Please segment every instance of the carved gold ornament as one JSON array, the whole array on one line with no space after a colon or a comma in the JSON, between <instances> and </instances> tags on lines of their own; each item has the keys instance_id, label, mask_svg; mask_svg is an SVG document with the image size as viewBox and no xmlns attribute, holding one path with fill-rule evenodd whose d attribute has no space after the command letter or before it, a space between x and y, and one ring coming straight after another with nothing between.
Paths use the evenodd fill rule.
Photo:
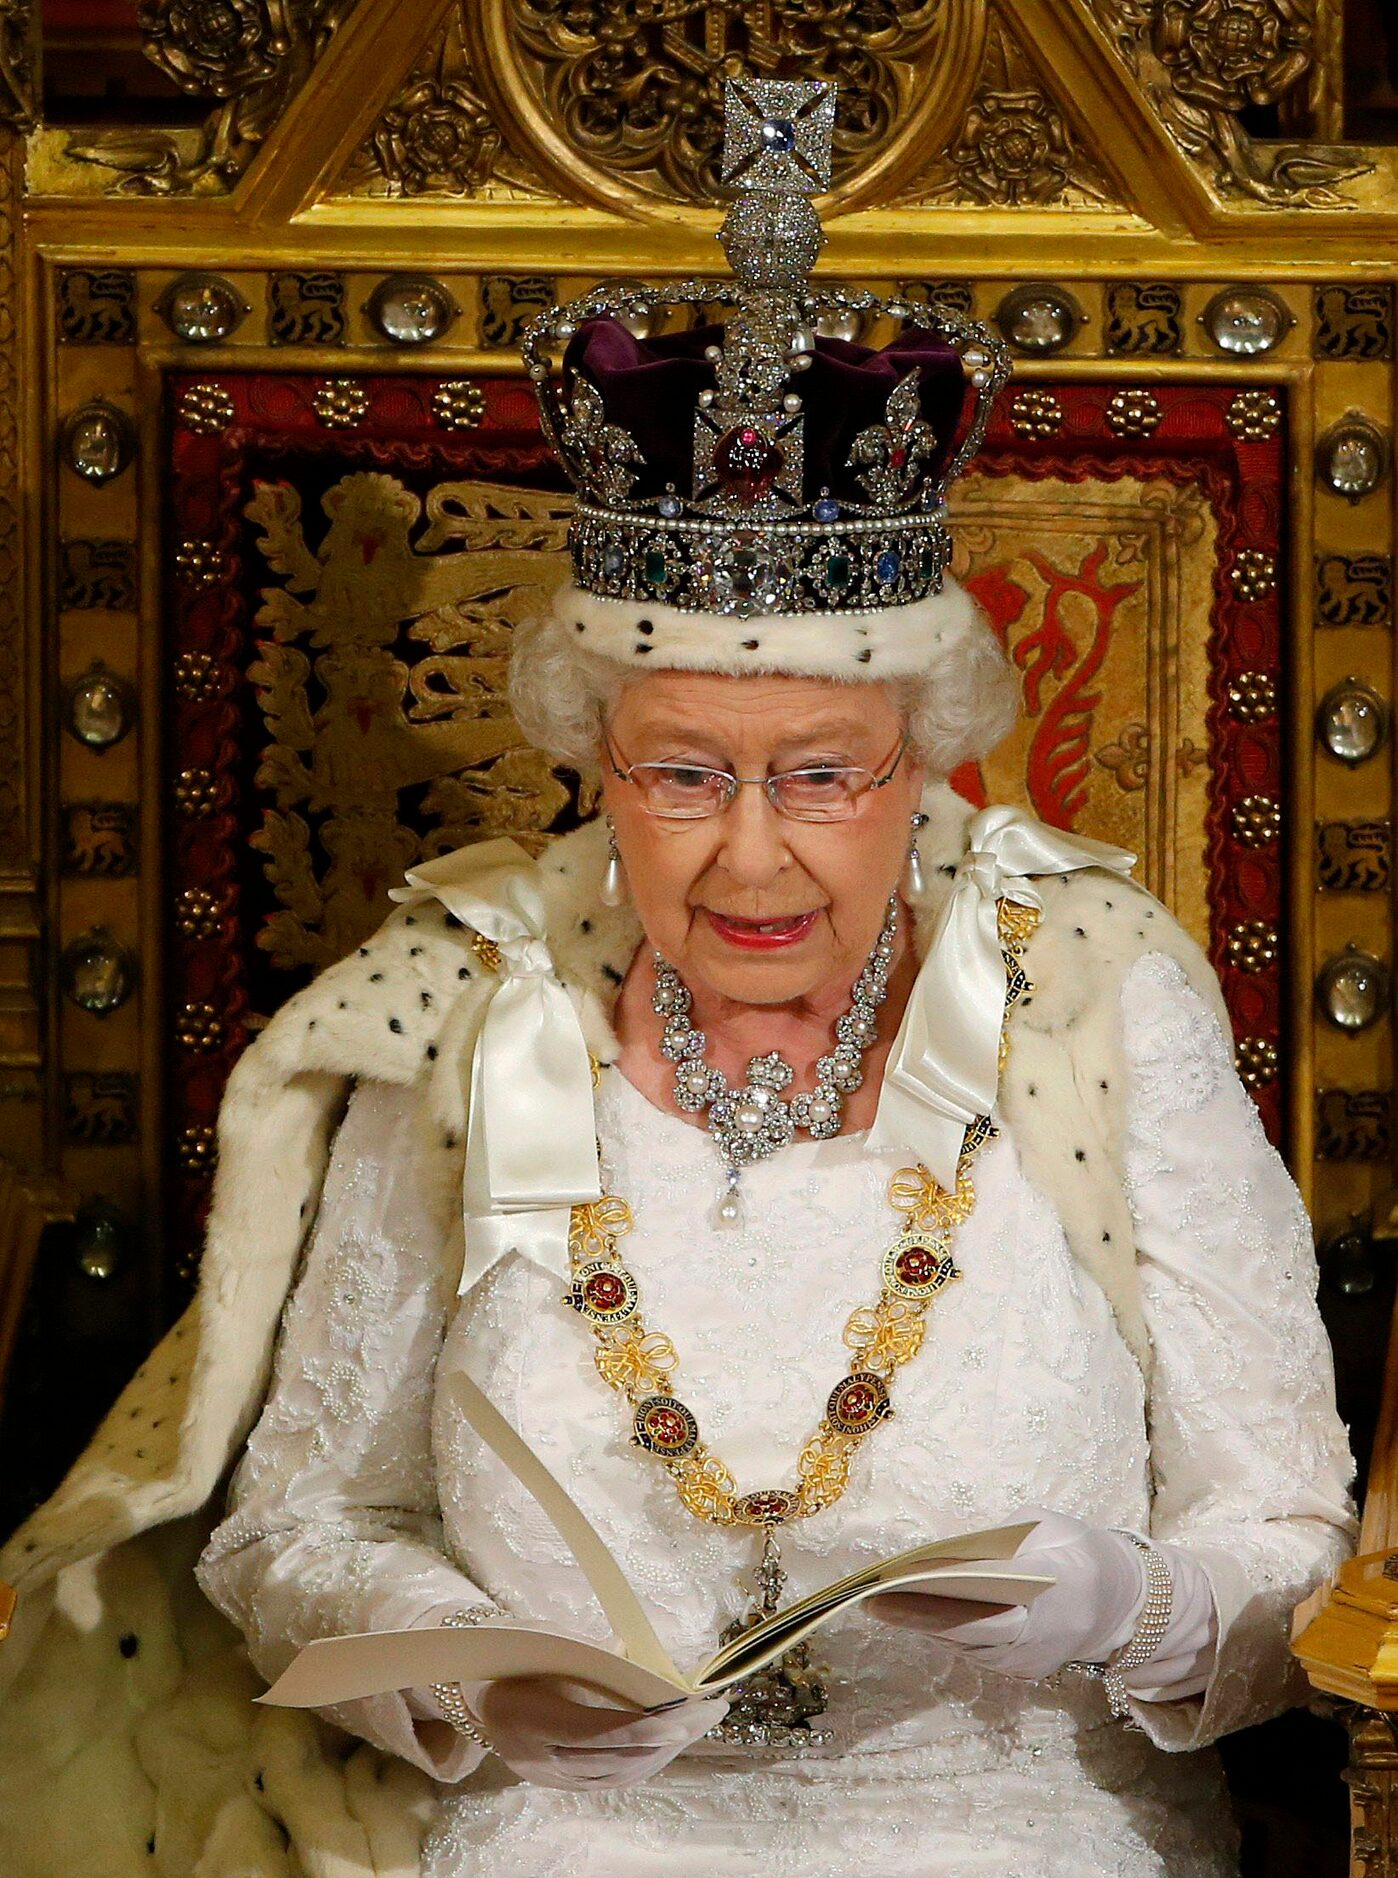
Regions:
<instances>
[{"instance_id":1,"label":"carved gold ornament","mask_svg":"<svg viewBox=\"0 0 1398 1878\"><path fill-rule=\"evenodd\" d=\"M1232 830L1236 838L1246 847L1258 848L1272 844L1278 839L1281 831L1281 812L1279 803L1272 797L1258 794L1245 796L1233 809L1230 819Z\"/></svg>"},{"instance_id":2,"label":"carved gold ornament","mask_svg":"<svg viewBox=\"0 0 1398 1878\"><path fill-rule=\"evenodd\" d=\"M1234 435L1249 441L1263 440L1274 435L1280 426L1282 414L1280 401L1274 392L1252 388L1238 393L1230 404L1227 415L1227 422Z\"/></svg>"},{"instance_id":3,"label":"carved gold ornament","mask_svg":"<svg viewBox=\"0 0 1398 1878\"><path fill-rule=\"evenodd\" d=\"M834 191L844 202L875 197L888 176L904 171L916 150L950 144L964 118L988 29L985 0L914 0L898 7L866 0L810 0L799 8L769 3L737 8L728 0L667 0L663 6L637 7L632 0L484 0L476 16L465 10L465 38L478 72L491 74L495 95L509 96L521 122L509 141L526 149L559 193L612 207L716 201L724 82L738 70L835 82L841 87L834 134Z\"/></svg>"},{"instance_id":4,"label":"carved gold ornament","mask_svg":"<svg viewBox=\"0 0 1398 1878\"><path fill-rule=\"evenodd\" d=\"M186 388L181 395L178 406L178 419L190 430L198 434L217 434L227 429L232 422L235 413L231 396L221 385L209 382L200 382Z\"/></svg>"},{"instance_id":5,"label":"carved gold ornament","mask_svg":"<svg viewBox=\"0 0 1398 1878\"><path fill-rule=\"evenodd\" d=\"M1277 1045L1269 1039L1253 1036L1244 1036L1238 1040L1235 1052L1235 1061L1239 1078L1249 1090L1260 1088L1274 1081L1278 1073L1279 1055Z\"/></svg>"},{"instance_id":6,"label":"carved gold ornament","mask_svg":"<svg viewBox=\"0 0 1398 1878\"><path fill-rule=\"evenodd\" d=\"M157 128L101 130L75 136L66 144L69 157L111 173L114 193L159 196L228 191L296 95L351 8L354 0L168 0L139 9L145 56L183 93L210 101L212 111L194 136ZM7 0L0 17L16 9L19 0Z\"/></svg>"},{"instance_id":7,"label":"carved gold ornament","mask_svg":"<svg viewBox=\"0 0 1398 1878\"><path fill-rule=\"evenodd\" d=\"M272 798L252 845L263 854L277 904L258 932L258 942L280 969L326 965L362 942L381 917L381 893L416 862L498 832L536 840L570 800L570 787L524 739L509 712L505 681L513 626L541 609L558 576L570 504L561 496L467 479L440 482L421 497L387 472L353 470L324 492L318 517L303 519L300 493L289 483L262 483L246 507L264 567L258 653L248 670L266 730L255 779ZM406 825L405 791L413 791L415 828Z\"/></svg>"},{"instance_id":8,"label":"carved gold ornament","mask_svg":"<svg viewBox=\"0 0 1398 1878\"><path fill-rule=\"evenodd\" d=\"M1229 929L1227 943L1229 961L1239 969L1250 974L1266 969L1275 963L1279 955L1279 936L1276 928L1265 921L1250 920L1238 923Z\"/></svg>"},{"instance_id":9,"label":"carved gold ornament","mask_svg":"<svg viewBox=\"0 0 1398 1878\"><path fill-rule=\"evenodd\" d=\"M1181 151L1204 164L1215 187L1224 195L1243 195L1261 206L1329 208L1347 204L1339 186L1372 167L1347 151L1319 143L1255 142L1240 120L1245 112L1275 104L1306 83L1316 58L1312 8L1295 0L1091 0L1094 13Z\"/></svg>"},{"instance_id":10,"label":"carved gold ornament","mask_svg":"<svg viewBox=\"0 0 1398 1878\"><path fill-rule=\"evenodd\" d=\"M350 429L362 422L368 411L368 399L363 389L356 380L347 378L330 379L316 390L313 400L314 409L321 423L329 428Z\"/></svg>"},{"instance_id":11,"label":"carved gold ornament","mask_svg":"<svg viewBox=\"0 0 1398 1878\"><path fill-rule=\"evenodd\" d=\"M444 427L450 430L464 430L478 427L484 418L486 406L485 395L479 386L468 380L445 380L433 394L431 402L434 415Z\"/></svg>"},{"instance_id":12,"label":"carved gold ornament","mask_svg":"<svg viewBox=\"0 0 1398 1878\"><path fill-rule=\"evenodd\" d=\"M1270 673L1247 671L1239 674L1230 685L1228 695L1231 714L1242 722L1259 722L1274 714L1277 708L1277 694L1276 681Z\"/></svg>"},{"instance_id":13,"label":"carved gold ornament","mask_svg":"<svg viewBox=\"0 0 1398 1878\"><path fill-rule=\"evenodd\" d=\"M1115 434L1123 436L1148 436L1158 427L1162 414L1158 399L1149 391L1133 389L1117 392L1109 402L1106 413L1108 426Z\"/></svg>"},{"instance_id":14,"label":"carved gold ornament","mask_svg":"<svg viewBox=\"0 0 1398 1878\"><path fill-rule=\"evenodd\" d=\"M1229 582L1238 598L1246 603L1260 599L1274 591L1276 584L1276 564L1274 556L1259 550L1245 549L1237 554L1229 571Z\"/></svg>"},{"instance_id":15,"label":"carved gold ornament","mask_svg":"<svg viewBox=\"0 0 1398 1878\"><path fill-rule=\"evenodd\" d=\"M1046 438L1057 434L1061 428L1063 417L1062 408L1058 400L1052 393L1036 390L1018 392L1012 400L1010 414L1011 426L1017 434L1025 437Z\"/></svg>"}]
</instances>

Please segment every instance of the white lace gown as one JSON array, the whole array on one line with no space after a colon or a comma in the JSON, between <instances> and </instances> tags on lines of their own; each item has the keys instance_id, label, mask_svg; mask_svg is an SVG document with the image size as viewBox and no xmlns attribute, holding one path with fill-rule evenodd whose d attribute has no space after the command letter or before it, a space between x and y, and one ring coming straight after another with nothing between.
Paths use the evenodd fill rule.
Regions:
<instances>
[{"instance_id":1,"label":"white lace gown","mask_svg":"<svg viewBox=\"0 0 1398 1878\"><path fill-rule=\"evenodd\" d=\"M783 1548L794 1594L887 1553L1037 1504L1194 1548L1213 1582L1221 1635L1204 1697L1136 1705L1144 1732L1109 1721L1101 1689L1070 1674L1038 1687L977 1671L947 1646L857 1612L822 1632L818 1655L830 1668L829 1747L796 1757L701 1743L640 1789L570 1793L521 1785L492 1759L442 1793L423 1868L428 1877L673 1874L829 1878L863 1868L894 1878L1217 1878L1237 1872L1232 1829L1214 1755L1182 1752L1304 1697L1286 1645L1291 1608L1348 1552L1350 1454L1333 1406L1331 1357L1314 1303L1315 1268L1305 1211L1232 1068L1230 1046L1177 965L1156 953L1134 966L1122 994L1131 1082L1127 1162L1154 1368L1150 1400L1101 1290L1073 1260L1058 1216L1021 1173L1014 1140L1004 1129L976 1163L977 1208L955 1242L962 1279L933 1303L925 1345L894 1384L895 1418L866 1440L840 1503L791 1531ZM428 1198L415 1178L403 1092L361 1084L340 1131L316 1230L283 1328L274 1385L199 1573L207 1594L244 1629L257 1667L272 1679L313 1636L425 1621L488 1596L506 1609L605 1640L609 1631L569 1554L528 1495L448 1409L433 1377L464 1364L563 1481L621 1560L676 1661L699 1662L746 1604L754 1536L699 1523L681 1507L662 1468L629 1445L625 1404L596 1377L589 1327L561 1302L558 1276L511 1256L451 1313L451 1196ZM666 1329L681 1352L677 1389L745 1490L784 1482L846 1364L840 1331L852 1307L877 1295L877 1258L894 1228L885 1189L902 1156L870 1155L859 1135L795 1144L745 1176L745 1225L712 1225L720 1165L706 1133L655 1108L612 1070L598 1095L606 1178L636 1214L626 1249L652 1327ZM342 1725L440 1774L469 1769L473 1750L435 1768L417 1742L405 1699L387 1696L334 1711Z\"/></svg>"}]
</instances>

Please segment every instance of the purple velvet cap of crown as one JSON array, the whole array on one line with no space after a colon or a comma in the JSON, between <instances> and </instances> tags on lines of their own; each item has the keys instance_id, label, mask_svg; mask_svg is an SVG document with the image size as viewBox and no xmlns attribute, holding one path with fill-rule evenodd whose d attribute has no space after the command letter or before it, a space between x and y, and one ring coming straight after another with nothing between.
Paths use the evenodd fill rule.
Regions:
<instances>
[{"instance_id":1,"label":"purple velvet cap of crown","mask_svg":"<svg viewBox=\"0 0 1398 1878\"><path fill-rule=\"evenodd\" d=\"M910 370L919 369L920 410L938 439L920 480L937 483L958 439L965 396L965 376L960 356L950 344L923 328L909 327L881 350L831 338L817 338L811 367L792 375L787 387L801 395L804 420L804 499L809 505L826 489L837 501L868 502L867 493L846 465L855 438L866 427L885 424L888 397ZM658 496L670 485L686 501L692 492L694 413L700 391L715 388L715 371L703 351L722 340L722 327L712 325L643 341L617 321L604 315L581 323L562 360L566 390L581 372L601 393L607 421L629 432L644 457L633 491L637 497Z\"/></svg>"}]
</instances>

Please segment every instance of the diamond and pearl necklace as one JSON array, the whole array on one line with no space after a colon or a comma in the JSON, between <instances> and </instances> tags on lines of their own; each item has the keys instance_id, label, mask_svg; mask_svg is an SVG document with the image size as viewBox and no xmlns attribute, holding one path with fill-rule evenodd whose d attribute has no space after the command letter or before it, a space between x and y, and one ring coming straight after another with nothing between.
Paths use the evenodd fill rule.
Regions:
<instances>
[{"instance_id":1,"label":"diamond and pearl necklace","mask_svg":"<svg viewBox=\"0 0 1398 1878\"><path fill-rule=\"evenodd\" d=\"M655 986L651 1008L666 1021L659 1050L675 1066L674 1099L688 1113L708 1112L708 1127L724 1160L727 1187L716 1213L721 1224L737 1225L742 1217L738 1188L744 1166L765 1158L789 1142L798 1128L819 1140L838 1135L843 1121L843 1097L861 1087L864 1056L877 1037L877 1014L886 997L899 920L898 894L890 896L884 925L852 992L851 1009L837 1020L835 1048L816 1062L816 1089L783 1099L796 1073L777 1051L749 1059L746 1083L733 1088L722 1071L703 1060L708 1038L689 1021L692 997L676 971L658 952L654 956Z\"/></svg>"}]
</instances>

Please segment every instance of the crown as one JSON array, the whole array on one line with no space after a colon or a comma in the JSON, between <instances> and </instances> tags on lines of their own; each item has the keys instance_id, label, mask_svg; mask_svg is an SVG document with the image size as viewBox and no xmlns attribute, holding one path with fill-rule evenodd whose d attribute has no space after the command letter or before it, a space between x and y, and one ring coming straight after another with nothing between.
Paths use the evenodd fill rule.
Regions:
<instances>
[{"instance_id":1,"label":"crown","mask_svg":"<svg viewBox=\"0 0 1398 1878\"><path fill-rule=\"evenodd\" d=\"M940 594L950 555L945 492L981 443L995 394L1010 375L1007 349L985 326L937 305L860 290L813 288L809 276L825 240L812 196L829 188L836 87L824 82L734 78L726 86L721 181L733 197L718 236L735 278L682 280L666 288L606 285L546 311L530 324L522 347L548 436L579 495L569 539L576 587L601 598L732 616L869 613ZM816 333L822 317L852 311L899 322L898 336L878 350ZM634 333L662 309L698 311L703 324L647 340Z\"/></svg>"}]
</instances>

